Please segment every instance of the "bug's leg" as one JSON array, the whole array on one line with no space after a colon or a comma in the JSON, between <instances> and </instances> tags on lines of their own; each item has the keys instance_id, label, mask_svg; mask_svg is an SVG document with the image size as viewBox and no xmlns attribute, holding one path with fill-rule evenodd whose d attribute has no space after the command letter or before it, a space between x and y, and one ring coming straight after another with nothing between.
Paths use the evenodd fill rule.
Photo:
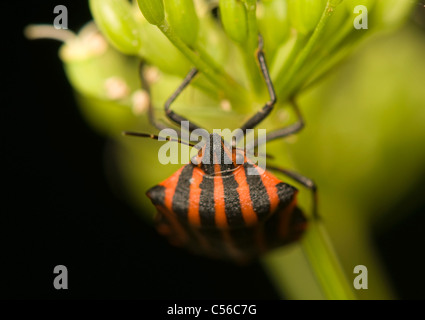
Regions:
<instances>
[{"instance_id":1,"label":"bug's leg","mask_svg":"<svg viewBox=\"0 0 425 320\"><path fill-rule=\"evenodd\" d=\"M201 129L201 127L191 122L184 117L176 113L170 109L171 104L173 103L180 94L189 84L197 74L198 70L196 68L192 68L186 76L183 81L173 94L168 98L164 105L164 110L167 117L173 122L180 126L182 121L189 121L189 130L190 132L197 129Z\"/></svg>"},{"instance_id":2,"label":"bug's leg","mask_svg":"<svg viewBox=\"0 0 425 320\"><path fill-rule=\"evenodd\" d=\"M312 207L313 216L315 219L319 219L319 217L317 209L317 187L313 180L302 175L294 171L277 167L267 165L267 170L275 171L279 172L293 179L307 188L311 190L312 194L313 208Z\"/></svg>"},{"instance_id":3,"label":"bug's leg","mask_svg":"<svg viewBox=\"0 0 425 320\"><path fill-rule=\"evenodd\" d=\"M139 75L143 89L146 91L149 97L148 111L148 115L150 123L159 130L163 130L169 127L163 123L159 122L156 120L151 99L151 95L150 86L148 82L144 76L143 71L144 64L142 60L139 66Z\"/></svg>"},{"instance_id":4,"label":"bug's leg","mask_svg":"<svg viewBox=\"0 0 425 320\"><path fill-rule=\"evenodd\" d=\"M262 121L272 110L276 102L276 96L272 82L270 76L265 58L263 50L263 41L261 36L259 34L259 46L256 53L256 57L260 67L260 69L266 84L270 99L258 112L254 115L240 128L245 135L247 129L252 129Z\"/></svg>"},{"instance_id":5,"label":"bug's leg","mask_svg":"<svg viewBox=\"0 0 425 320\"><path fill-rule=\"evenodd\" d=\"M291 99L291 102L297 117L297 121L290 125L273 131L267 134L264 140L260 141L256 138L251 144L247 145L247 149L254 147L254 148L258 148L258 146L267 142L288 136L298 132L303 128L305 124L302 116L300 112L297 104L294 99Z\"/></svg>"},{"instance_id":6,"label":"bug's leg","mask_svg":"<svg viewBox=\"0 0 425 320\"><path fill-rule=\"evenodd\" d=\"M304 127L305 123L297 104L295 100L296 99L291 99L291 103L295 112L297 117L297 121L293 124L280 129L278 129L267 134L265 142L268 142L276 139L285 137L291 135L300 131Z\"/></svg>"}]
</instances>

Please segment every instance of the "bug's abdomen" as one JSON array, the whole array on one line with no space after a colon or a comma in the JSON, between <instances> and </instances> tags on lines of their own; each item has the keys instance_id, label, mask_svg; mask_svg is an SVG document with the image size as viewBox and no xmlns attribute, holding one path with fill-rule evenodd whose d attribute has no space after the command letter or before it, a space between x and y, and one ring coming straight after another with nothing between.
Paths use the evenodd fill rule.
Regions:
<instances>
[{"instance_id":1,"label":"bug's abdomen","mask_svg":"<svg viewBox=\"0 0 425 320\"><path fill-rule=\"evenodd\" d=\"M168 238L171 244L183 247L195 253L208 256L213 258L226 259L244 263L249 261L272 249L297 241L305 231L307 222L302 212L296 205L296 201L292 201L291 204L285 207L279 207L269 218L254 226L222 229L209 227L195 227L191 225L180 223L166 210L161 206L157 206L158 211L155 220L156 225L159 232Z\"/></svg>"},{"instance_id":2,"label":"bug's abdomen","mask_svg":"<svg viewBox=\"0 0 425 320\"><path fill-rule=\"evenodd\" d=\"M157 209L158 213L156 219L158 230L169 238L172 243L186 246L193 250L214 256L241 257L251 257L274 247L297 240L305 228L306 222L302 213L296 206L296 189L278 179L273 175L252 164L247 163L230 174L209 176L204 174L199 168L190 164L183 167L166 180L149 190L147 194ZM257 170L259 174L254 176L249 170Z\"/></svg>"},{"instance_id":3,"label":"bug's abdomen","mask_svg":"<svg viewBox=\"0 0 425 320\"><path fill-rule=\"evenodd\" d=\"M252 164L247 163L230 174L209 176L205 174L197 167L190 164L183 167L170 177L146 193L155 205L161 205L176 216L178 220L184 223L199 227L211 227L224 229L229 228L253 226L269 217L278 207L287 205L295 199L297 191L294 187L284 183L268 172ZM254 175L248 170L255 170L260 174Z\"/></svg>"}]
</instances>

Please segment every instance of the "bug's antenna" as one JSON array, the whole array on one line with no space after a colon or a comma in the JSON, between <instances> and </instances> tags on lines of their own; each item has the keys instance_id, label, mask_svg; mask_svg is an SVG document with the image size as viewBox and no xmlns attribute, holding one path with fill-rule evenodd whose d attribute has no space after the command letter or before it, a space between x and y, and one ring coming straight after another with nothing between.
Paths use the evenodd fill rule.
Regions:
<instances>
[{"instance_id":1,"label":"bug's antenna","mask_svg":"<svg viewBox=\"0 0 425 320\"><path fill-rule=\"evenodd\" d=\"M133 136L137 137L148 138L156 140L160 139L159 138L159 136L157 135L146 133L133 132L129 131L125 131L121 133L126 136ZM165 140L170 141L177 142L181 144L186 145L193 147L195 147L195 145L188 142L182 141L181 139L177 139L170 136L166 136L168 137L165 137Z\"/></svg>"}]
</instances>

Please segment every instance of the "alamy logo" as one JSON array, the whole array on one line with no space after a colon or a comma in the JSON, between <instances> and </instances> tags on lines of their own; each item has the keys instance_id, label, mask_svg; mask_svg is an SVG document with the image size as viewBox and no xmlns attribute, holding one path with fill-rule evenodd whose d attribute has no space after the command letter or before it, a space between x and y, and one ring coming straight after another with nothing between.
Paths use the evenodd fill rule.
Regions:
<instances>
[{"instance_id":1,"label":"alamy logo","mask_svg":"<svg viewBox=\"0 0 425 320\"><path fill-rule=\"evenodd\" d=\"M356 290L364 289L368 289L368 271L366 266L362 265L356 265L354 268L353 272L358 275L354 278L353 285Z\"/></svg>"},{"instance_id":2,"label":"alamy logo","mask_svg":"<svg viewBox=\"0 0 425 320\"><path fill-rule=\"evenodd\" d=\"M358 30L361 29L368 29L368 10L366 6L362 5L357 5L354 9L353 13L357 14L359 15L355 17L353 24L354 24L354 28Z\"/></svg>"},{"instance_id":3,"label":"alamy logo","mask_svg":"<svg viewBox=\"0 0 425 320\"><path fill-rule=\"evenodd\" d=\"M54 279L53 284L54 288L58 290L63 289L68 289L68 272L67 268L63 265L56 265L53 271L54 274L58 274Z\"/></svg>"},{"instance_id":4,"label":"alamy logo","mask_svg":"<svg viewBox=\"0 0 425 320\"><path fill-rule=\"evenodd\" d=\"M168 141L160 147L158 154L158 159L161 164L183 164L191 162L197 166L201 160L203 164L231 164L235 161L239 165L244 164L245 159L243 155L246 155L250 161L264 170L266 169L266 160L264 155L266 154L266 129L258 129L256 138L254 129L247 129L245 133L240 129L231 130L227 129L222 130L218 129L214 129L212 135L204 129L196 129L191 132L189 130L189 121L182 121L180 134L173 129L169 128L161 130L158 136L158 141ZM190 152L186 149L182 148L181 144L187 144L183 141L190 143L195 142ZM259 175L259 170L249 170L248 174ZM233 151L237 151L235 159L227 154L231 155ZM203 149L202 159L199 159L198 154ZM182 141L180 146L175 141ZM227 138L222 141L222 137Z\"/></svg>"},{"instance_id":5,"label":"alamy logo","mask_svg":"<svg viewBox=\"0 0 425 320\"><path fill-rule=\"evenodd\" d=\"M66 6L62 5L56 5L53 11L55 14L59 14L55 17L53 24L55 29L68 29L68 11Z\"/></svg>"}]
</instances>

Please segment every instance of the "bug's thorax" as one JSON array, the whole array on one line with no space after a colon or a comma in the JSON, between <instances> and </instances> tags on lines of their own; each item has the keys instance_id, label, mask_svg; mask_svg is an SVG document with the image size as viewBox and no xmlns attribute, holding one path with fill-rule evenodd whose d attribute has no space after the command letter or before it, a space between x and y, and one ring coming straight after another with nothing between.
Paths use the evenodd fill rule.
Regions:
<instances>
[{"instance_id":1,"label":"bug's thorax","mask_svg":"<svg viewBox=\"0 0 425 320\"><path fill-rule=\"evenodd\" d=\"M213 177L216 176L225 176L233 174L235 170L240 169L246 160L245 154L243 150L232 148L225 142L221 136L215 133L212 133L203 147L199 151L197 155L191 159L192 164L202 170L205 175Z\"/></svg>"}]
</instances>

